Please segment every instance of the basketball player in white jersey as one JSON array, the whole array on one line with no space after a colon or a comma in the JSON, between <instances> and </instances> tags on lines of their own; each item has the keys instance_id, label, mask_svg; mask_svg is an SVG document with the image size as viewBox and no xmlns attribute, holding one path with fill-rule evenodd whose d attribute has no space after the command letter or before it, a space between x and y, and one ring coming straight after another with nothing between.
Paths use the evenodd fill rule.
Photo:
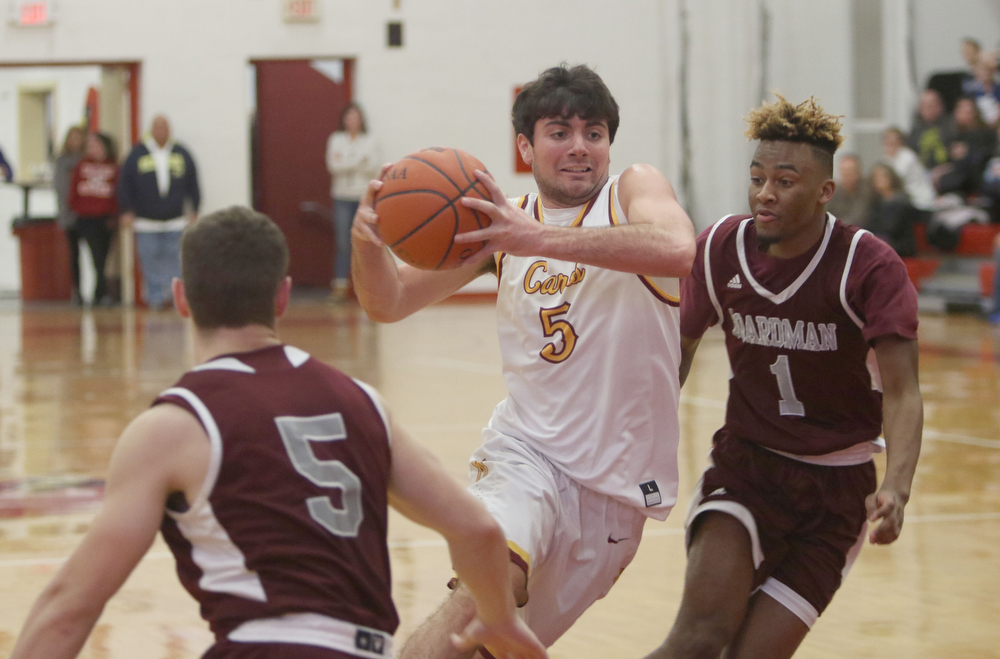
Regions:
<instances>
[{"instance_id":1,"label":"basketball player in white jersey","mask_svg":"<svg viewBox=\"0 0 1000 659\"><path fill-rule=\"evenodd\" d=\"M513 118L520 154L531 167L540 193L508 200L486 173L476 173L491 192L492 201L464 199L463 203L492 217L491 227L458 236L462 242L489 241L485 249L456 271L421 271L396 262L380 238L371 199L382 184L374 180L355 220L353 277L360 302L372 319L390 323L444 298L495 264L498 274L498 330L508 397L497 406L470 464L471 491L483 501L505 530L511 557L511 585L528 624L546 646L553 644L593 602L605 595L636 552L646 517L665 519L676 499L677 480L679 329L679 278L690 272L694 251L694 230L664 175L648 165L634 165L619 176L609 176L610 150L619 122L617 105L601 79L589 67L552 67L523 89L514 103ZM471 656L473 652L457 653L448 641L448 634L461 629L475 612L468 594L461 585L404 645L401 658Z\"/></svg>"},{"instance_id":2,"label":"basketball player in white jersey","mask_svg":"<svg viewBox=\"0 0 1000 659\"><path fill-rule=\"evenodd\" d=\"M374 390L278 339L275 325L289 302L288 251L281 230L268 218L247 208L233 208L208 215L185 231L181 250L183 281L172 281L177 312L195 320L194 349L199 363L126 428L114 450L108 474L104 506L82 542L33 606L12 656L17 659L63 659L76 656L105 605L145 553L159 528L175 557L181 583L196 598L217 639L204 659L390 659L398 617L391 599L386 527L388 501L409 517L445 534L455 567L475 592L477 619L454 639L459 646L486 644L502 656L544 659L545 650L517 616L505 573L508 553L501 530L481 504L445 473L438 462L389 417Z\"/></svg>"}]
</instances>

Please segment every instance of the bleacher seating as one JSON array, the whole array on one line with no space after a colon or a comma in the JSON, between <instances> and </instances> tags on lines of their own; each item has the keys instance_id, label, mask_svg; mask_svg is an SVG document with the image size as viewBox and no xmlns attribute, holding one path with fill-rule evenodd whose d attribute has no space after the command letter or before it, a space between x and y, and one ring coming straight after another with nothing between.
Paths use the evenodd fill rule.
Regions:
<instances>
[{"instance_id":1,"label":"bleacher seating","mask_svg":"<svg viewBox=\"0 0 1000 659\"><path fill-rule=\"evenodd\" d=\"M1000 224L969 223L961 229L959 242L954 251L944 252L930 245L926 237L926 224L920 223L915 225L917 256L903 258L912 282L929 308L947 309L952 306L980 307L983 299L991 294L993 277L993 242L1000 229Z\"/></svg>"}]
</instances>

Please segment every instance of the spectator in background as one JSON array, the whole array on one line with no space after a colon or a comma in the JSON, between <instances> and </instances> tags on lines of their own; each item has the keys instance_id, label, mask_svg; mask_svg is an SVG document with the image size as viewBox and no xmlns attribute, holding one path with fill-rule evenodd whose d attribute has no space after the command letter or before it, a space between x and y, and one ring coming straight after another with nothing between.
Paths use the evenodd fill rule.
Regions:
<instances>
[{"instance_id":1,"label":"spectator in background","mask_svg":"<svg viewBox=\"0 0 1000 659\"><path fill-rule=\"evenodd\" d=\"M946 113L940 93L933 89L925 89L920 96L917 113L907 140L907 146L916 153L924 167L929 171L940 165L947 163L949 158L947 147L954 138L955 134L954 122L950 114Z\"/></svg>"},{"instance_id":2,"label":"spectator in background","mask_svg":"<svg viewBox=\"0 0 1000 659\"><path fill-rule=\"evenodd\" d=\"M976 79L975 72L981 58L982 52L980 43L975 38L967 37L961 41L961 52L963 60L966 62L967 70L962 80L962 91L963 95L972 95L974 92L974 87Z\"/></svg>"},{"instance_id":3,"label":"spectator in background","mask_svg":"<svg viewBox=\"0 0 1000 659\"><path fill-rule=\"evenodd\" d=\"M911 256L916 253L916 241L913 227L917 212L904 191L903 182L891 166L881 162L873 167L870 176L870 184L874 193L870 205L867 227L870 231L888 244L902 257Z\"/></svg>"},{"instance_id":4,"label":"spectator in background","mask_svg":"<svg viewBox=\"0 0 1000 659\"><path fill-rule=\"evenodd\" d=\"M974 69L974 80L969 86L970 94L974 98L984 122L992 128L996 128L1000 120L1000 87L997 83L997 62L994 54L982 54L979 59Z\"/></svg>"},{"instance_id":5,"label":"spectator in background","mask_svg":"<svg viewBox=\"0 0 1000 659\"><path fill-rule=\"evenodd\" d=\"M7 181L13 181L14 177L13 169L5 159L2 149L0 149L0 180Z\"/></svg>"},{"instance_id":6,"label":"spectator in background","mask_svg":"<svg viewBox=\"0 0 1000 659\"><path fill-rule=\"evenodd\" d=\"M832 199L826 205L826 210L845 223L861 227L866 227L872 198L872 193L868 182L864 179L862 166L859 157L854 154L846 154L841 156L838 165L838 174L839 178Z\"/></svg>"},{"instance_id":7,"label":"spectator in background","mask_svg":"<svg viewBox=\"0 0 1000 659\"><path fill-rule=\"evenodd\" d=\"M86 140L86 151L74 169L69 187L68 202L70 208L76 216L73 234L86 241L91 253L96 279L92 303L96 305L107 303L107 284L105 274L105 266L117 220L117 191L118 175L117 154L112 141L108 135L91 133ZM79 259L77 258L74 274L74 282L79 292Z\"/></svg>"},{"instance_id":8,"label":"spectator in background","mask_svg":"<svg viewBox=\"0 0 1000 659\"><path fill-rule=\"evenodd\" d=\"M186 226L195 222L200 202L200 192L195 164L188 150L172 140L169 122L165 116L159 115L153 119L150 135L134 147L122 167L118 198L124 224L135 228L137 250L145 285L145 301L151 309L169 309L172 305L171 282L174 277L180 277L179 259L181 235Z\"/></svg>"},{"instance_id":9,"label":"spectator in background","mask_svg":"<svg viewBox=\"0 0 1000 659\"><path fill-rule=\"evenodd\" d=\"M971 195L978 194L986 164L997 145L997 136L983 121L976 103L971 97L962 97L956 104L954 114L956 136L949 145L949 162L937 168L931 175L940 194L955 193L962 197L963 202Z\"/></svg>"},{"instance_id":10,"label":"spectator in background","mask_svg":"<svg viewBox=\"0 0 1000 659\"><path fill-rule=\"evenodd\" d=\"M333 205L336 251L334 265L333 295L342 300L347 294L351 269L351 226L360 201L365 195L369 181L378 177L381 161L378 143L368 134L365 118L359 106L352 102L341 113L339 129L330 135L327 146L326 157L327 168L332 177L331 190Z\"/></svg>"},{"instance_id":11,"label":"spectator in background","mask_svg":"<svg viewBox=\"0 0 1000 659\"><path fill-rule=\"evenodd\" d=\"M81 237L76 228L77 216L70 206L69 201L70 188L74 171L82 156L87 145L86 133L80 126L73 126L67 131L61 151L54 164L53 185L57 202L57 223L66 235L70 251L73 288L72 299L75 304L80 304L82 299L80 293L79 241Z\"/></svg>"},{"instance_id":12,"label":"spectator in background","mask_svg":"<svg viewBox=\"0 0 1000 659\"><path fill-rule=\"evenodd\" d=\"M933 208L936 195L930 176L915 153L905 145L904 135L900 129L895 127L890 127L884 131L882 136L883 154L882 161L890 166L902 182L902 186L911 204L918 209L928 211Z\"/></svg>"},{"instance_id":13,"label":"spectator in background","mask_svg":"<svg viewBox=\"0 0 1000 659\"><path fill-rule=\"evenodd\" d=\"M995 238L993 247L994 251L993 259L994 269L992 299L992 304L991 311L987 319L991 324L1000 325L1000 233Z\"/></svg>"}]
</instances>

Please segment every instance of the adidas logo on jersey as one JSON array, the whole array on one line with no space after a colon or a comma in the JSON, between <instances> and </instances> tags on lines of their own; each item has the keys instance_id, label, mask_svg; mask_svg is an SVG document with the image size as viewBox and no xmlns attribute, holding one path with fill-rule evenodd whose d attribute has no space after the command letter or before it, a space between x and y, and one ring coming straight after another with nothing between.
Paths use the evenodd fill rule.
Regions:
<instances>
[{"instance_id":1,"label":"adidas logo on jersey","mask_svg":"<svg viewBox=\"0 0 1000 659\"><path fill-rule=\"evenodd\" d=\"M741 280L739 274L735 274L732 279L728 282L727 287L733 289L741 289L742 287Z\"/></svg>"}]
</instances>

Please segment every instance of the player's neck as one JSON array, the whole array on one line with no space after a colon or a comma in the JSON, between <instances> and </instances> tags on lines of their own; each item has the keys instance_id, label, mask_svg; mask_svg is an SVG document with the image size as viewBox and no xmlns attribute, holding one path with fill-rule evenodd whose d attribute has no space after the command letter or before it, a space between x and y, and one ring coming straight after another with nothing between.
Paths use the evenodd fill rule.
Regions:
<instances>
[{"instance_id":1,"label":"player's neck","mask_svg":"<svg viewBox=\"0 0 1000 659\"><path fill-rule=\"evenodd\" d=\"M767 246L766 253L770 256L785 259L793 258L807 252L821 240L826 230L826 214L825 209L821 208L818 217L812 219L804 229L791 236Z\"/></svg>"},{"instance_id":2,"label":"player's neck","mask_svg":"<svg viewBox=\"0 0 1000 659\"><path fill-rule=\"evenodd\" d=\"M209 330L201 330L196 328L194 338L194 350L196 362L200 364L211 360L222 355L249 352L281 344L275 328L255 324L236 328L220 328Z\"/></svg>"}]
</instances>

